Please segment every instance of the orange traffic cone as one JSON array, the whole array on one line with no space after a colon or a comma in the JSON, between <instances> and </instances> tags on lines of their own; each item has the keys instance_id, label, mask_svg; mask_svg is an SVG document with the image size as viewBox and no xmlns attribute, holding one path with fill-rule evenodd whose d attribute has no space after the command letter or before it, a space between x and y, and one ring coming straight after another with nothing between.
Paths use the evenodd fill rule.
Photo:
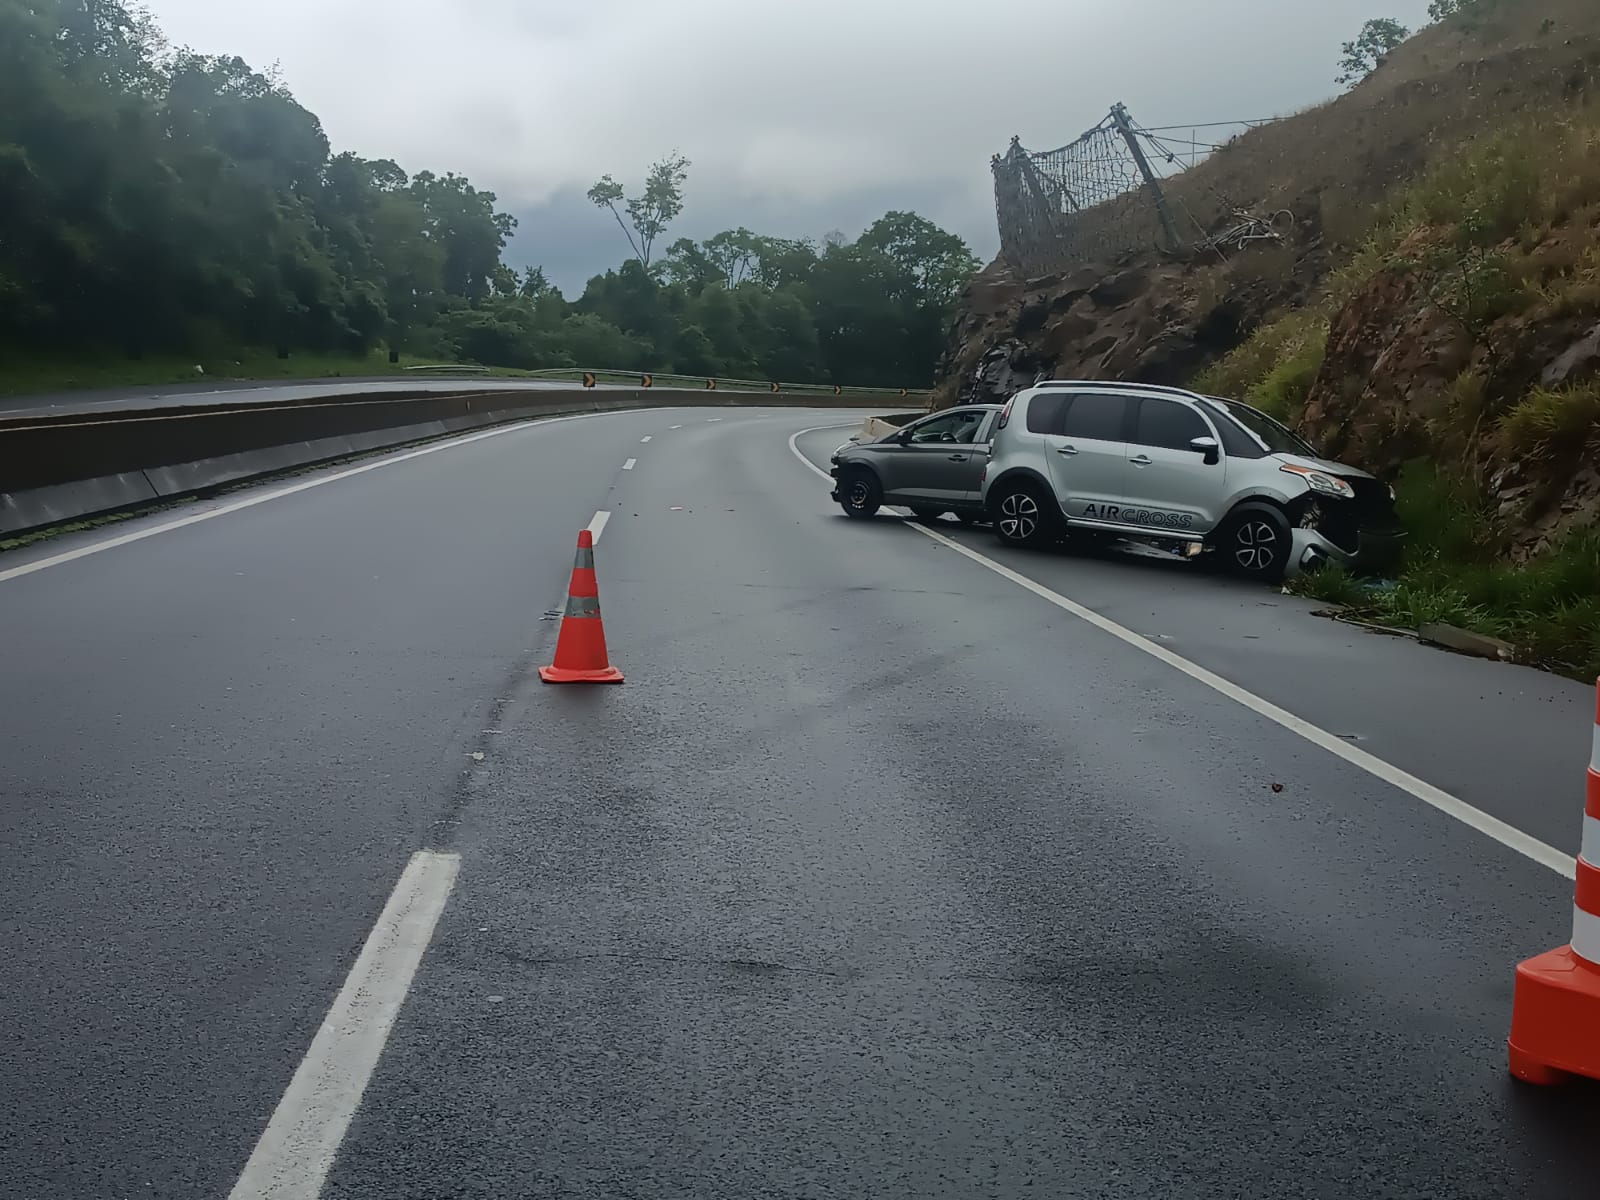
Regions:
<instances>
[{"instance_id":1,"label":"orange traffic cone","mask_svg":"<svg viewBox=\"0 0 1600 1200\"><path fill-rule=\"evenodd\" d=\"M1600 1080L1600 705L1598 701L1593 748L1587 775L1586 805L1580 854L1577 859L1573 934L1570 944L1521 963L1517 968L1512 1025L1508 1041L1510 1070L1516 1077L1532 1084L1553 1084L1572 1074Z\"/></svg>"},{"instance_id":2,"label":"orange traffic cone","mask_svg":"<svg viewBox=\"0 0 1600 1200\"><path fill-rule=\"evenodd\" d=\"M594 566L593 535L587 528L579 533L575 562L570 581L567 607L560 627L553 665L539 668L539 676L547 683L582 682L605 683L622 683L624 677L608 660Z\"/></svg>"}]
</instances>

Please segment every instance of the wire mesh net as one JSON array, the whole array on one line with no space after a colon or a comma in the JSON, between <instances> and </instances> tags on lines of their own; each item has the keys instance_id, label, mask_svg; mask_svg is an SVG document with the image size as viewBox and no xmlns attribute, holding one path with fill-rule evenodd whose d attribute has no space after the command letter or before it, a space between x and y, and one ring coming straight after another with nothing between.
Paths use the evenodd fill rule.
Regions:
<instances>
[{"instance_id":1,"label":"wire mesh net","mask_svg":"<svg viewBox=\"0 0 1600 1200\"><path fill-rule=\"evenodd\" d=\"M1158 244L1161 229L1156 202L1114 114L1069 145L1045 152L1029 152L1014 138L1006 154L993 157L992 165L1002 255L1014 266L1031 275L1049 274L1074 264L1108 258L1138 246Z\"/></svg>"},{"instance_id":2,"label":"wire mesh net","mask_svg":"<svg viewBox=\"0 0 1600 1200\"><path fill-rule=\"evenodd\" d=\"M1173 178L1204 160L1230 138L1273 120L1201 123L1148 129L1138 126L1119 104L1102 122L1065 147L1045 152L1028 151L1014 137L1007 152L991 159L1002 255L1009 264L1030 276L1050 274L1076 264L1110 260L1128 252L1162 245L1176 250L1181 228L1192 228L1196 219L1180 199L1169 211L1170 229L1164 225L1161 178ZM1143 166L1148 166L1153 178L1146 180Z\"/></svg>"}]
</instances>

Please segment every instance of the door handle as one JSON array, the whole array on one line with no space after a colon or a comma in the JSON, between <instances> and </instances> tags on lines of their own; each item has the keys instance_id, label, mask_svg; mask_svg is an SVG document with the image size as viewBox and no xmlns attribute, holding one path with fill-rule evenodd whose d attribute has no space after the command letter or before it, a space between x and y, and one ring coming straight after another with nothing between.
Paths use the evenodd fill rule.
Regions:
<instances>
[{"instance_id":1,"label":"door handle","mask_svg":"<svg viewBox=\"0 0 1600 1200\"><path fill-rule=\"evenodd\" d=\"M1057 448L1057 453L1069 456L1078 454L1080 452L1074 447L1069 445L1065 445Z\"/></svg>"},{"instance_id":2,"label":"door handle","mask_svg":"<svg viewBox=\"0 0 1600 1200\"><path fill-rule=\"evenodd\" d=\"M1135 465L1142 466L1152 465L1153 460L1147 456L1141 454L1129 460Z\"/></svg>"},{"instance_id":3,"label":"door handle","mask_svg":"<svg viewBox=\"0 0 1600 1200\"><path fill-rule=\"evenodd\" d=\"M962 462L967 461L969 456L965 454L954 454L949 456L949 460L955 462Z\"/></svg>"}]
</instances>

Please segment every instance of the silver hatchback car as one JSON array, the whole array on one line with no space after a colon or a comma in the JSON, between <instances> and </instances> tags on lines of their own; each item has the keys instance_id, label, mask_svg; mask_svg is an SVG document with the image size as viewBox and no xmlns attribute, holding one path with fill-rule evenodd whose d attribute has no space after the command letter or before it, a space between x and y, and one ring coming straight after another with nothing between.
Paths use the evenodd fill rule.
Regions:
<instances>
[{"instance_id":1,"label":"silver hatchback car","mask_svg":"<svg viewBox=\"0 0 1600 1200\"><path fill-rule=\"evenodd\" d=\"M1248 405L1178 389L1097 381L1052 381L1034 385L1014 395L999 415L980 491L998 537L1009 544L1034 545L1071 533L1129 538L1214 551L1240 574L1273 580L1332 561L1351 566L1381 565L1399 544L1392 488L1363 470L1327 460L1293 431Z\"/></svg>"}]
</instances>

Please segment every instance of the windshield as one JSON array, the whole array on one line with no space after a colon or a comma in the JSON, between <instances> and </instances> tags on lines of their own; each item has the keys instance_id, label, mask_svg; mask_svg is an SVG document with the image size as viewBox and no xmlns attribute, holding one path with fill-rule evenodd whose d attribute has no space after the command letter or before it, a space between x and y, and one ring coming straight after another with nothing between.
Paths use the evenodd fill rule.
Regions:
<instances>
[{"instance_id":1,"label":"windshield","mask_svg":"<svg viewBox=\"0 0 1600 1200\"><path fill-rule=\"evenodd\" d=\"M1214 397L1207 397L1211 405L1231 417L1259 440L1270 452L1297 454L1312 457L1322 457L1315 447L1288 428L1266 414L1247 405Z\"/></svg>"}]
</instances>

